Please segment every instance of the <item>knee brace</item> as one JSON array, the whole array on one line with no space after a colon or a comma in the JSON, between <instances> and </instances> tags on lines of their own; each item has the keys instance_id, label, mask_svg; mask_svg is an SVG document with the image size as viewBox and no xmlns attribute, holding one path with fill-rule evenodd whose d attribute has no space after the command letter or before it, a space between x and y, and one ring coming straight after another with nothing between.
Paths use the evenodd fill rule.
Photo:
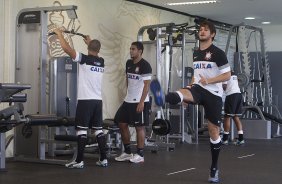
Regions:
<instances>
[{"instance_id":1,"label":"knee brace","mask_svg":"<svg viewBox=\"0 0 282 184\"><path fill-rule=\"evenodd\" d=\"M96 136L100 134L104 134L102 130L101 129L99 130L95 130L94 135Z\"/></svg>"},{"instance_id":2,"label":"knee brace","mask_svg":"<svg viewBox=\"0 0 282 184\"><path fill-rule=\"evenodd\" d=\"M87 130L77 130L76 133L77 136L82 135L87 135Z\"/></svg>"}]
</instances>

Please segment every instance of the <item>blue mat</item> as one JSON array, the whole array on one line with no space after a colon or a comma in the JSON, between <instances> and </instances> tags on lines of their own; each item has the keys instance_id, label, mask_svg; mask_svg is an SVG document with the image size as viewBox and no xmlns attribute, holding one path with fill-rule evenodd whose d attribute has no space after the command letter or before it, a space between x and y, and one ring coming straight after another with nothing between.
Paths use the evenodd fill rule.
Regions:
<instances>
[{"instance_id":1,"label":"blue mat","mask_svg":"<svg viewBox=\"0 0 282 184\"><path fill-rule=\"evenodd\" d=\"M161 86L158 80L157 79L153 79L151 82L150 87L150 89L154 97L155 104L158 106L163 106L164 104L164 95L162 91Z\"/></svg>"}]
</instances>

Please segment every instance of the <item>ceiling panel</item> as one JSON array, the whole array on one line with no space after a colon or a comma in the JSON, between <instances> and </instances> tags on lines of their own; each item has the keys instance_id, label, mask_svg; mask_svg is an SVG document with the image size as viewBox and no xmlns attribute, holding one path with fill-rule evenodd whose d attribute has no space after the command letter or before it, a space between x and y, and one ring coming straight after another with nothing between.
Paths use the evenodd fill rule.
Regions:
<instances>
[{"instance_id":1,"label":"ceiling panel","mask_svg":"<svg viewBox=\"0 0 282 184\"><path fill-rule=\"evenodd\" d=\"M230 24L238 24L244 22L249 25L257 26L261 26L261 22L266 21L270 21L272 25L282 25L282 13L281 9L282 5L282 0L220 0L220 3L195 5L171 6L164 5L168 2L177 2L190 1L188 0L139 0L139 2L143 2L163 7L186 13L192 15L203 17L222 22ZM251 16L257 18L254 20L246 20L243 18L248 16ZM196 0L189 0L192 1L198 1Z\"/></svg>"}]
</instances>

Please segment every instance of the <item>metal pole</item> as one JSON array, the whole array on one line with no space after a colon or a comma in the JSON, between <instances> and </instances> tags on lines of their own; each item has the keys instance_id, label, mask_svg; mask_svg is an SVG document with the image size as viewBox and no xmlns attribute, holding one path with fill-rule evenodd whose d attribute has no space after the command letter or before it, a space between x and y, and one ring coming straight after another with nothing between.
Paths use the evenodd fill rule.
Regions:
<instances>
[{"instance_id":1,"label":"metal pole","mask_svg":"<svg viewBox=\"0 0 282 184\"><path fill-rule=\"evenodd\" d=\"M184 66L185 50L186 44L185 39L186 41L185 37L185 33L183 33L182 36L182 63L181 62L182 66L182 87L185 87L185 64ZM181 129L182 141L183 143L185 139L184 135L185 133L184 129L185 121L185 110L182 104L181 106Z\"/></svg>"},{"instance_id":2,"label":"metal pole","mask_svg":"<svg viewBox=\"0 0 282 184\"><path fill-rule=\"evenodd\" d=\"M5 154L6 150L5 147L6 137L5 133L0 133L0 171L5 169L6 153Z\"/></svg>"}]
</instances>

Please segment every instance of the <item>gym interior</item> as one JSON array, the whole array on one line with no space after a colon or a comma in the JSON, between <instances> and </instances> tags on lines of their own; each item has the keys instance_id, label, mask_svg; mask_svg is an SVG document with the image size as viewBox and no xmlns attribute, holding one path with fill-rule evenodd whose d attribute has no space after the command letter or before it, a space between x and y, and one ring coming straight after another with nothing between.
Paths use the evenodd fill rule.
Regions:
<instances>
[{"instance_id":1,"label":"gym interior","mask_svg":"<svg viewBox=\"0 0 282 184\"><path fill-rule=\"evenodd\" d=\"M231 122L230 145L222 145L219 159L220 183L235 184L280 184L282 180L282 132L280 127L282 123L282 99L278 97L282 92L279 80L281 65L279 61L282 56L281 35L282 22L272 25L255 23L243 19L237 22L207 17L200 10L193 14L167 7L164 1L103 0L43 0L26 1L22 0L0 0L0 41L0 118L0 182L8 184L46 183L124 183L201 184L207 182L210 159L209 137L204 109L201 105L167 105L160 107L152 101L150 112L150 124L146 129L145 152L145 162L141 164L119 163L114 158L123 151L120 131L113 119L126 94L125 64L129 56L129 49L132 41L141 41L144 46L143 58L151 63L153 77L158 79L165 93L184 87L192 81L193 73L193 52L199 45L197 31L200 20L208 19L215 24L217 31L214 44L225 52L230 66L238 76L239 85L244 101L241 119L244 131L245 145L237 146L232 143L238 136L234 122ZM85 151L85 169L68 169L63 166L76 157L75 113L77 101L78 65L62 50L53 31L58 28L62 29L69 45L76 50L87 54L87 48L82 38L86 35L99 40L102 46L99 54L105 61L102 89L103 107L103 130L106 136L109 167L102 168L95 165L95 161L99 158L97 142L91 131ZM159 125L162 130L154 130L153 123L160 119L165 119L165 125ZM136 144L136 133L134 128L130 128L132 146ZM270 0L279 7L280 1ZM231 3L226 0L222 2Z\"/></svg>"}]
</instances>

